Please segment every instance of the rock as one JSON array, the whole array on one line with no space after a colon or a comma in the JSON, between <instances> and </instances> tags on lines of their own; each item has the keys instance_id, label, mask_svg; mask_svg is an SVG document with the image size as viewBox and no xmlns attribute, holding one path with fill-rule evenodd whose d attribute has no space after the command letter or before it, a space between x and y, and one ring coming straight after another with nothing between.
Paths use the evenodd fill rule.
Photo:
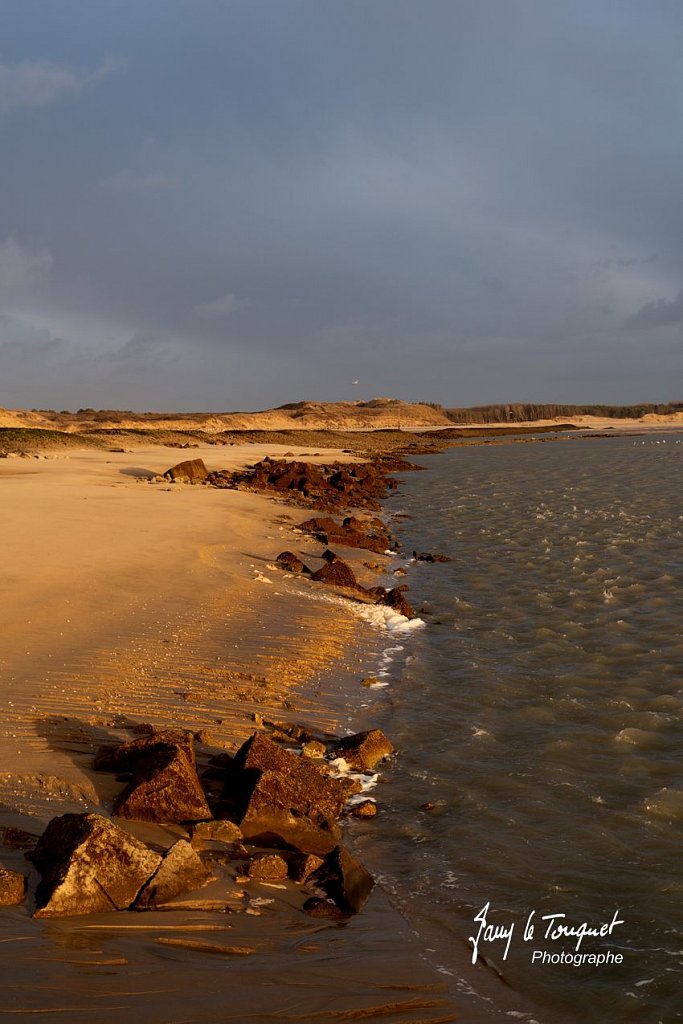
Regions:
<instances>
[{"instance_id":1,"label":"rock","mask_svg":"<svg viewBox=\"0 0 683 1024\"><path fill-rule=\"evenodd\" d=\"M355 817L360 818L374 818L377 814L377 806L375 802L369 799L367 799L356 804L351 807L350 814Z\"/></svg>"},{"instance_id":2,"label":"rock","mask_svg":"<svg viewBox=\"0 0 683 1024\"><path fill-rule=\"evenodd\" d=\"M315 824L305 817L292 814L284 810L266 808L260 812L252 811L248 817L242 820L241 827L246 841L255 846L308 853L323 857L334 849L342 836L339 828L334 822L324 827Z\"/></svg>"},{"instance_id":3,"label":"rock","mask_svg":"<svg viewBox=\"0 0 683 1024\"><path fill-rule=\"evenodd\" d=\"M425 552L419 553L416 551L412 551L412 556L414 560L432 563L445 563L451 561L451 557L440 554L436 554Z\"/></svg>"},{"instance_id":4,"label":"rock","mask_svg":"<svg viewBox=\"0 0 683 1024\"><path fill-rule=\"evenodd\" d=\"M43 877L37 889L35 917L69 916L126 909L134 902L140 890L161 863L161 857L108 819L96 814L66 814L51 820L41 837L35 850L28 855Z\"/></svg>"},{"instance_id":5,"label":"rock","mask_svg":"<svg viewBox=\"0 0 683 1024\"><path fill-rule=\"evenodd\" d=\"M209 476L208 471L202 459L193 459L184 461L170 468L163 474L166 479L172 482L184 482L193 484L202 482Z\"/></svg>"},{"instance_id":6,"label":"rock","mask_svg":"<svg viewBox=\"0 0 683 1024\"><path fill-rule=\"evenodd\" d=\"M306 757L316 759L322 758L326 752L326 748L325 744L317 740L311 740L302 744L302 754Z\"/></svg>"},{"instance_id":7,"label":"rock","mask_svg":"<svg viewBox=\"0 0 683 1024\"><path fill-rule=\"evenodd\" d=\"M290 572L300 574L310 574L311 570L306 566L300 558L290 551L283 551L276 557L276 563L283 569Z\"/></svg>"},{"instance_id":8,"label":"rock","mask_svg":"<svg viewBox=\"0 0 683 1024\"><path fill-rule=\"evenodd\" d=\"M348 787L340 780L332 779L308 758L303 758L283 750L262 734L256 733L236 752L229 779L246 818L253 814L275 809L306 817L315 824L324 826L339 817L348 795Z\"/></svg>"},{"instance_id":9,"label":"rock","mask_svg":"<svg viewBox=\"0 0 683 1024\"><path fill-rule=\"evenodd\" d=\"M170 748L179 747L194 767L196 761L193 735L190 731L168 729L147 733L139 739L127 742L116 747L102 747L96 755L93 766L97 771L126 772L135 770L145 758L156 756L160 748Z\"/></svg>"},{"instance_id":10,"label":"rock","mask_svg":"<svg viewBox=\"0 0 683 1024\"><path fill-rule=\"evenodd\" d=\"M26 893L26 877L22 874L15 871L0 867L0 906L11 906L20 904L24 901Z\"/></svg>"},{"instance_id":11,"label":"rock","mask_svg":"<svg viewBox=\"0 0 683 1024\"><path fill-rule=\"evenodd\" d=\"M387 606L392 608L400 614L410 619L415 618L416 614L415 610L406 599L403 593L404 585L388 590L383 601Z\"/></svg>"},{"instance_id":12,"label":"rock","mask_svg":"<svg viewBox=\"0 0 683 1024\"><path fill-rule=\"evenodd\" d=\"M157 870L142 889L135 902L135 909L150 909L177 896L194 891L208 883L213 877L190 844L182 839L175 842L165 854Z\"/></svg>"},{"instance_id":13,"label":"rock","mask_svg":"<svg viewBox=\"0 0 683 1024\"><path fill-rule=\"evenodd\" d=\"M311 579L316 582L321 582L329 585L352 588L356 588L358 584L355 576L349 565L337 557L334 561L328 562L315 572L311 574Z\"/></svg>"},{"instance_id":14,"label":"rock","mask_svg":"<svg viewBox=\"0 0 683 1024\"><path fill-rule=\"evenodd\" d=\"M279 880L288 876L288 865L286 860L281 856L277 854L256 854L249 862L247 869L248 877L253 880L270 881Z\"/></svg>"},{"instance_id":15,"label":"rock","mask_svg":"<svg viewBox=\"0 0 683 1024\"><path fill-rule=\"evenodd\" d=\"M313 876L315 880L334 901L341 910L347 913L358 913L365 903L374 885L374 880L364 867L342 846L337 846L325 859L323 866Z\"/></svg>"},{"instance_id":16,"label":"rock","mask_svg":"<svg viewBox=\"0 0 683 1024\"><path fill-rule=\"evenodd\" d=\"M190 829L191 842L194 846L206 842L218 842L228 845L241 841L243 836L239 827L231 821L220 819L196 822Z\"/></svg>"},{"instance_id":17,"label":"rock","mask_svg":"<svg viewBox=\"0 0 683 1024\"><path fill-rule=\"evenodd\" d=\"M304 903L303 908L304 912L314 918L338 920L346 916L345 912L332 901L318 897L311 897Z\"/></svg>"},{"instance_id":18,"label":"rock","mask_svg":"<svg viewBox=\"0 0 683 1024\"><path fill-rule=\"evenodd\" d=\"M118 817L157 822L174 823L211 818L212 814L194 766L180 747L161 746L152 750L138 764L133 779L114 802L114 812Z\"/></svg>"},{"instance_id":19,"label":"rock","mask_svg":"<svg viewBox=\"0 0 683 1024\"><path fill-rule=\"evenodd\" d=\"M35 846L38 840L39 836L35 834L27 832L23 829L9 826L0 829L0 833L2 844L10 848L23 849L29 849Z\"/></svg>"},{"instance_id":20,"label":"rock","mask_svg":"<svg viewBox=\"0 0 683 1024\"><path fill-rule=\"evenodd\" d=\"M350 767L366 771L372 771L377 763L394 751L394 747L380 729L373 729L340 739L334 743L334 757L342 757Z\"/></svg>"},{"instance_id":21,"label":"rock","mask_svg":"<svg viewBox=\"0 0 683 1024\"><path fill-rule=\"evenodd\" d=\"M289 859L289 877L294 881L300 883L306 882L309 877L323 865L324 859L314 854L299 853L292 855Z\"/></svg>"}]
</instances>

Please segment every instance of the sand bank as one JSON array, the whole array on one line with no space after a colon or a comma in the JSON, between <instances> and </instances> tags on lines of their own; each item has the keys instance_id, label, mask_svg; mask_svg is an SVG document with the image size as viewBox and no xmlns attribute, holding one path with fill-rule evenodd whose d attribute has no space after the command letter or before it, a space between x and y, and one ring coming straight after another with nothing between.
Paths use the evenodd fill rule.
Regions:
<instances>
[{"instance_id":1,"label":"sand bank","mask_svg":"<svg viewBox=\"0 0 683 1024\"><path fill-rule=\"evenodd\" d=\"M155 448L128 453L78 451L65 458L0 461L0 526L4 542L0 652L4 713L0 727L0 828L18 827L37 834L55 814L92 809L104 811L117 785L113 777L91 772L92 754L103 741L125 739L140 721L204 730L200 753L231 748L253 730L252 716L281 710L322 730L339 728L333 700L321 684L328 679L359 678L372 641L369 626L359 635L359 620L334 602L312 600L270 567L276 554L288 546L308 556L315 545L290 529L306 513L251 493L148 482L146 478L179 461L178 449ZM413 937L379 891L361 915L342 927L309 919L292 908L288 891L252 883L246 887L250 914L184 912L102 916L40 923L30 920L27 906L0 914L0 942L13 974L0 1014L11 1019L38 1012L66 1021L76 1013L93 1022L121 1019L128 1013L151 1022L268 1019L321 1021L376 1007L384 1020L454 1020L438 977L422 961ZM193 934L196 927L209 927L208 940L254 947L253 957L239 963L155 942L159 936ZM267 450L248 446L192 451L211 468L234 468L262 457ZM0 845L1 865L27 871L21 848Z\"/></svg>"}]
</instances>

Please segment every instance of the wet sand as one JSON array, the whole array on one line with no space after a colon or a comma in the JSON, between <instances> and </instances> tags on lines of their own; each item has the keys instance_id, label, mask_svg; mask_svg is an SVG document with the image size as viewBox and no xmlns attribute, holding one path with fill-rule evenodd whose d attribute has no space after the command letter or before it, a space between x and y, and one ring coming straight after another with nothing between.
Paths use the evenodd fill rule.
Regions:
<instances>
[{"instance_id":1,"label":"wet sand","mask_svg":"<svg viewBox=\"0 0 683 1024\"><path fill-rule=\"evenodd\" d=\"M112 776L91 771L92 754L104 742L125 740L141 722L200 730L199 761L234 747L253 730L254 715L282 714L323 731L340 728L326 681L357 686L373 640L370 627L338 604L309 599L268 566L280 550L287 547L309 556L320 547L290 529L306 513L258 495L145 481L186 455L174 449L152 448L131 453L73 452L68 458L0 461L0 526L4 542L0 651L4 712L0 726L0 830L14 826L38 835L53 816L69 811L106 810L118 785ZM457 1019L440 978L423 960L419 943L377 888L362 914L342 925L312 920L301 912L302 896L296 885L237 884L225 872L196 898L216 900L221 909L107 915L39 922L30 919L30 905L0 910L0 944L7 967L0 1018L18 1019L37 1014L60 1020L82 1017L93 1022L131 1018L158 1021L252 1020L313 1021L371 1019L435 1022ZM231 468L263 457L265 448L192 450L212 468ZM20 846L0 845L0 865L28 871ZM179 830L140 826L140 838L170 844ZM158 941L160 937L205 942L200 950ZM249 957L226 956L220 946L250 947ZM355 552L355 567L361 569L365 553Z\"/></svg>"}]
</instances>

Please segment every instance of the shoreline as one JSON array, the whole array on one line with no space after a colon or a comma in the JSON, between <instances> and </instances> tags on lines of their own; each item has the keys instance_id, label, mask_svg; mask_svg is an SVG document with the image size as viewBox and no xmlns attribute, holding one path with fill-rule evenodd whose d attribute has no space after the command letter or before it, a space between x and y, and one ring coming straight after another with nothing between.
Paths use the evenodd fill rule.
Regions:
<instances>
[{"instance_id":1,"label":"shoreline","mask_svg":"<svg viewBox=\"0 0 683 1024\"><path fill-rule=\"evenodd\" d=\"M15 596L0 646L0 662L8 687L0 772L0 826L39 833L50 818L67 811L102 811L117 788L115 781L91 770L92 753L101 742L128 738L140 724L187 726L207 741L197 749L201 760L218 747L229 751L254 729L250 717L276 713L312 721L323 731L341 728L319 681L334 676L341 691L359 676L376 636L336 603L297 597L282 579L267 568L289 537L288 517L305 518L305 512L257 495L189 487L150 487L131 471L165 469L177 459L176 451L136 451L134 467L129 455L81 453L66 466L0 463L0 485L11 486L2 526L9 537L8 508L15 517L17 561L7 569ZM287 897L252 882L251 914L232 915L230 941L249 935L265 960L260 969L293 993L301 983L301 935L315 941L304 958L307 996L326 1000L325 1018L333 1005L361 1011L387 1002L406 1003L397 1019L414 1020L428 1005L440 1008L435 1020L453 1020L441 980L421 959L408 927L379 890L368 908L343 927L292 916ZM134 1007L150 1020L168 1020L171 994L175 1010L179 996L168 968L182 964L183 983L192 991L211 967L199 953L160 951L121 914L114 926L96 916L29 923L26 905L2 911L2 940L7 954L13 951L14 985L4 1013L49 1012L59 1020L84 1009L83 1000L105 998L100 976L115 974L123 983L134 963L157 988L156 998L131 989L126 1006L114 1000L101 1018L90 1012L89 1020L109 1020ZM28 536L35 525L19 498L20 491L39 521L51 507L51 536L46 526L35 556L41 580L20 577ZM140 511L162 497L172 523L193 554L177 551L168 572L168 524L156 506L151 533L162 531L163 539L153 546ZM112 534L112 508L124 501L131 545L106 549L101 531ZM66 955L67 968L52 967L60 947L79 947L84 926L92 929L98 951L78 962L72 952ZM230 964L231 994L236 981L246 1003L258 974L255 956L245 970ZM22 850L1 846L2 866L27 871ZM214 995L209 999L181 1019L206 1020L218 1013ZM177 932L207 922L207 915L182 913L177 921ZM207 451L211 463L240 462L245 452ZM359 950L367 963L355 981L347 968ZM396 958L406 958L412 984L401 984ZM216 529L231 531L232 559L215 535ZM89 508L81 520L72 520L75 496ZM92 606L74 607L76 594L85 587ZM269 917L267 935L257 933L253 918ZM320 546L298 534L293 541L300 548ZM47 965L36 974L32 963L36 956ZM217 655L235 643L236 657ZM216 505L208 519L197 506ZM75 472L85 490L73 494ZM85 969L91 955L105 960ZM71 601L68 616L58 595ZM249 445L250 462L262 454ZM45 503L36 500L46 483ZM360 563L367 551L350 554ZM221 975L214 959L212 979ZM190 541L188 522L197 533ZM120 579L111 567L119 562Z\"/></svg>"}]
</instances>

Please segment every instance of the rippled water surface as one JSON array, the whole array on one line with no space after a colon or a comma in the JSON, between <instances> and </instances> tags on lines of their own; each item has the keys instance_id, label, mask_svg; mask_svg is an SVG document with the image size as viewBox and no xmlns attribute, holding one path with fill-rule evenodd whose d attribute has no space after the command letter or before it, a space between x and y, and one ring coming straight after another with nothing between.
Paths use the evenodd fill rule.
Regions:
<instances>
[{"instance_id":1,"label":"rippled water surface","mask_svg":"<svg viewBox=\"0 0 683 1024\"><path fill-rule=\"evenodd\" d=\"M515 928L506 960L500 939L480 948L513 989L532 998L539 1021L669 1021L679 1019L683 1002L683 877L680 848L683 835L683 644L680 597L683 583L683 435L672 434L460 448L421 461L430 471L411 474L389 507L412 518L396 522L407 546L450 554L450 564L414 564L408 577L427 626L390 655L387 726L401 754L382 793L383 829L358 828L363 852L422 931L431 956L456 979L468 937L475 934L474 915L490 901L489 922ZM616 909L623 920L606 939L584 939L580 950L622 953L622 965L594 967L530 963L533 950L573 951L577 940L549 941L523 941L523 925L532 909L536 916L564 913L569 924L611 922Z\"/></svg>"}]
</instances>

